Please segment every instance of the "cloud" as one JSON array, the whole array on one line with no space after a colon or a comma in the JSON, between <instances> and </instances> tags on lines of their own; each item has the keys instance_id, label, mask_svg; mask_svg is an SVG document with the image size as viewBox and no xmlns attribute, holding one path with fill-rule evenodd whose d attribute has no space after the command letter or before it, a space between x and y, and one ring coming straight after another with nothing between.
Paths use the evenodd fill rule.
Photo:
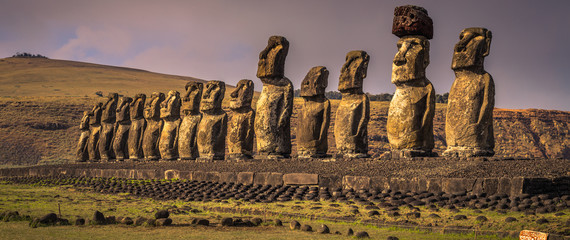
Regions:
<instances>
[{"instance_id":1,"label":"cloud","mask_svg":"<svg viewBox=\"0 0 570 240\"><path fill-rule=\"evenodd\" d=\"M128 51L132 44L132 37L125 31L120 30L122 29L111 27L107 27L96 29L84 26L79 26L76 30L76 37L71 39L61 47L52 53L53 58L63 59L80 60L88 58L92 59L96 59L99 57L117 57L123 55Z\"/></svg>"}]
</instances>

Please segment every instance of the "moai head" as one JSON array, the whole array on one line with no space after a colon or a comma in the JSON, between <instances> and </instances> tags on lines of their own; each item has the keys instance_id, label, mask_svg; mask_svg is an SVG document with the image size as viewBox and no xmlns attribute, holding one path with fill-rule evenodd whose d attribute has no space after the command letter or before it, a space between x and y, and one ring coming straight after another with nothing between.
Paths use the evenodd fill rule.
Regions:
<instances>
[{"instance_id":1,"label":"moai head","mask_svg":"<svg viewBox=\"0 0 570 240\"><path fill-rule=\"evenodd\" d=\"M131 119L138 119L143 118L145 102L146 100L146 95L141 93L142 94L137 94L135 95L133 100L130 104L130 115Z\"/></svg>"},{"instance_id":2,"label":"moai head","mask_svg":"<svg viewBox=\"0 0 570 240\"><path fill-rule=\"evenodd\" d=\"M425 78L425 70L429 63L429 49L430 45L428 40L422 36L417 35L415 36L406 36L399 39L397 45L398 51L393 60L392 75L391 82L397 85L414 80Z\"/></svg>"},{"instance_id":3,"label":"moai head","mask_svg":"<svg viewBox=\"0 0 570 240\"><path fill-rule=\"evenodd\" d=\"M309 97L321 95L325 95L325 90L328 85L328 80L329 72L325 67L321 66L317 66L310 69L310 70L307 74L302 82L301 86L300 97Z\"/></svg>"},{"instance_id":4,"label":"moai head","mask_svg":"<svg viewBox=\"0 0 570 240\"><path fill-rule=\"evenodd\" d=\"M366 78L367 70L370 57L365 51L350 51L346 56L346 62L342 67L340 76L339 81L339 85L338 90L341 92L355 91L361 94L363 83L363 79Z\"/></svg>"},{"instance_id":5,"label":"moai head","mask_svg":"<svg viewBox=\"0 0 570 240\"><path fill-rule=\"evenodd\" d=\"M102 109L103 103L99 102L100 103L97 103L89 113L90 118L89 119L89 124L92 125L100 124L101 123Z\"/></svg>"},{"instance_id":6,"label":"moai head","mask_svg":"<svg viewBox=\"0 0 570 240\"><path fill-rule=\"evenodd\" d=\"M253 98L254 88L254 84L252 80L244 79L243 79L238 82L236 87L234 91L231 93L230 106L231 109L237 109L251 107L251 103Z\"/></svg>"},{"instance_id":7,"label":"moai head","mask_svg":"<svg viewBox=\"0 0 570 240\"><path fill-rule=\"evenodd\" d=\"M257 76L259 78L263 81L273 78L284 78L284 71L285 59L288 53L289 43L285 37L279 36L271 36L268 41L268 45L264 50L260 52L259 57Z\"/></svg>"},{"instance_id":8,"label":"moai head","mask_svg":"<svg viewBox=\"0 0 570 240\"><path fill-rule=\"evenodd\" d=\"M222 102L225 94L225 83L221 81L211 80L213 81L208 81L203 92L201 102L201 111L208 111L217 110L221 109Z\"/></svg>"},{"instance_id":9,"label":"moai head","mask_svg":"<svg viewBox=\"0 0 570 240\"><path fill-rule=\"evenodd\" d=\"M89 129L90 111L84 111L81 119L80 126L80 130L87 130Z\"/></svg>"},{"instance_id":10,"label":"moai head","mask_svg":"<svg viewBox=\"0 0 570 240\"><path fill-rule=\"evenodd\" d=\"M417 6L409 5L395 7L394 14L392 33L397 36L400 37L411 35L420 35L425 37L428 39L433 39L433 23L432 19L428 15L427 10L421 7Z\"/></svg>"},{"instance_id":11,"label":"moai head","mask_svg":"<svg viewBox=\"0 0 570 240\"><path fill-rule=\"evenodd\" d=\"M109 93L107 100L103 105L102 108L103 111L101 121L106 122L114 122L116 117L116 109L118 101L118 94L116 93Z\"/></svg>"},{"instance_id":12,"label":"moai head","mask_svg":"<svg viewBox=\"0 0 570 240\"><path fill-rule=\"evenodd\" d=\"M190 114L192 112L198 112L200 109L200 102L202 95L203 87L203 83L199 82L188 82L185 87L186 92L185 93L182 99L182 112L186 115Z\"/></svg>"},{"instance_id":13,"label":"moai head","mask_svg":"<svg viewBox=\"0 0 570 240\"><path fill-rule=\"evenodd\" d=\"M452 68L453 70L472 67L483 68L484 58L489 55L490 48L492 37L492 32L484 28L465 28L461 33L459 37L459 42L455 45L453 57L452 62Z\"/></svg>"},{"instance_id":14,"label":"moai head","mask_svg":"<svg viewBox=\"0 0 570 240\"><path fill-rule=\"evenodd\" d=\"M122 97L120 100L116 110L117 113L116 114L117 118L116 119L117 122L122 122L128 120L130 120L130 105L133 100L132 98L128 97Z\"/></svg>"},{"instance_id":15,"label":"moai head","mask_svg":"<svg viewBox=\"0 0 570 240\"><path fill-rule=\"evenodd\" d=\"M156 120L160 118L160 106L163 101L164 101L165 97L164 93L154 92L153 91L150 98L148 102L147 100L144 110L144 115L145 119L154 119Z\"/></svg>"},{"instance_id":16,"label":"moai head","mask_svg":"<svg viewBox=\"0 0 570 240\"><path fill-rule=\"evenodd\" d=\"M160 117L163 118L175 117L175 118L180 116L180 106L181 104L180 95L179 91L171 90L166 97L166 98L161 104Z\"/></svg>"}]
</instances>

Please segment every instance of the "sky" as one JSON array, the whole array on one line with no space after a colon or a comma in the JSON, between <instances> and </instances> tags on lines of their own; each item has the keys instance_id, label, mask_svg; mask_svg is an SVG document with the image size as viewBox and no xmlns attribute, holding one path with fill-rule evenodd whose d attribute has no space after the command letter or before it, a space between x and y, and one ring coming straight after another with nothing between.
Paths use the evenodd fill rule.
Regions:
<instances>
[{"instance_id":1,"label":"sky","mask_svg":"<svg viewBox=\"0 0 570 240\"><path fill-rule=\"evenodd\" d=\"M368 74L364 82L364 91L372 93L394 93L395 87L390 81L392 61L397 51L396 43L399 38L391 34L394 7L409 4L425 7L434 24L434 37L431 41L430 60L426 75L439 95L448 92L455 78L450 66L454 46L462 29L470 27L485 27L493 32L490 55L485 59L485 68L493 77L496 87L496 107L516 109L538 108L570 111L570 16L568 12L570 1L488 0L468 1L452 0L408 1L382 0L203 0L163 1L131 0L0 0L0 57L8 57L18 52L41 54L53 59L60 59L136 68L162 73L195 77L207 80L221 80L234 86L240 79L252 79L257 90L261 90L262 83L256 76L259 52L264 49L270 36L279 35L286 37L291 44L285 66L285 74L297 90L306 73L314 66L326 66L330 72L327 91L336 91L341 68L349 50L365 50L370 56Z\"/></svg>"}]
</instances>

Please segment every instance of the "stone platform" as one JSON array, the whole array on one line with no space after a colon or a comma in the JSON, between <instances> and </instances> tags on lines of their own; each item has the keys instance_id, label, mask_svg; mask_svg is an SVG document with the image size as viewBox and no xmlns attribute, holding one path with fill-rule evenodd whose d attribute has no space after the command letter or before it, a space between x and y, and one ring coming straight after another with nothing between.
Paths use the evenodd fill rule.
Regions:
<instances>
[{"instance_id":1,"label":"stone platform","mask_svg":"<svg viewBox=\"0 0 570 240\"><path fill-rule=\"evenodd\" d=\"M515 159L493 158L452 159L440 158L418 158L394 161L370 159L357 159L351 160L334 158L325 160L309 159L297 159L267 160L247 162L228 162L224 161L208 162L179 161L153 162L78 163L74 164L36 166L21 168L0 169L0 177L23 176L54 176L59 175L79 177L81 176L92 177L146 179L183 179L213 182L230 182L246 184L274 185L309 185L334 188L368 189L421 192L470 192L476 194L484 193L489 195L498 194L506 194L513 196L524 194L540 194L563 195L570 194L570 160L562 159Z\"/></svg>"}]
</instances>

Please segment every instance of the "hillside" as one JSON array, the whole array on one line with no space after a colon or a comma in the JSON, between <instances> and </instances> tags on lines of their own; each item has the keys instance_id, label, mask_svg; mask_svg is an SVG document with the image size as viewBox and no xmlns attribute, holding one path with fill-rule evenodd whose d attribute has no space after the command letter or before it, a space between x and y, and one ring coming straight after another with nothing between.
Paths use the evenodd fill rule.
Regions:
<instances>
[{"instance_id":1,"label":"hillside","mask_svg":"<svg viewBox=\"0 0 570 240\"><path fill-rule=\"evenodd\" d=\"M198 79L193 78L159 74L140 70L58 60L0 58L0 136L0 165L22 165L52 163L63 163L72 161L76 142L79 136L78 125L83 111L90 110L93 104L104 99L95 95L96 91L110 92L114 91L130 96L138 92L167 91L171 89L182 91L186 81ZM533 109L521 110L495 109L494 113L497 156L517 158L570 158L570 112ZM389 148L386 135L386 124L389 102L372 102L369 129L370 152L373 157L377 157ZM445 149L445 104L438 104L434 121L436 151L440 153ZM335 153L333 133L335 113L339 100L332 100L332 121L329 131L329 153ZM297 98L295 102L292 121L292 137L294 152L297 121L297 114L301 99ZM228 95L234 87L229 87L223 106L229 114L228 103Z\"/></svg>"}]
</instances>

